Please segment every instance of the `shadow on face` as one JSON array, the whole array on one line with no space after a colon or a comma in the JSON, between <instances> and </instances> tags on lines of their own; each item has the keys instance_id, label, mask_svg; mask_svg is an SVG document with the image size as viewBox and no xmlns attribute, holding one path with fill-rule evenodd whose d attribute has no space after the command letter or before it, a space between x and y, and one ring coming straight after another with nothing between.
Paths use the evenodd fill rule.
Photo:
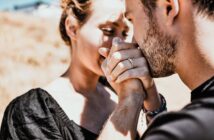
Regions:
<instances>
[{"instance_id":1,"label":"shadow on face","mask_svg":"<svg viewBox=\"0 0 214 140\"><path fill-rule=\"evenodd\" d=\"M64 27L68 42L70 42L70 46L72 46L72 60L74 60L88 69L98 75L103 75L101 68L101 64L103 61L103 57L98 53L98 49L102 47L110 48L112 44L112 39L115 37L119 37L125 40L131 40L132 38L131 25L128 21L124 16L125 9L125 5L124 1L118 0L92 0L87 2L89 3L86 7L88 8L82 7L83 10L85 8L82 13L79 10L79 14L75 14L75 9L79 6L74 3L71 7L70 12L66 17ZM80 15L85 15L81 17ZM69 12L69 9L65 8L68 10ZM79 18L76 16L80 16ZM85 19L81 18L85 17Z\"/></svg>"}]
</instances>

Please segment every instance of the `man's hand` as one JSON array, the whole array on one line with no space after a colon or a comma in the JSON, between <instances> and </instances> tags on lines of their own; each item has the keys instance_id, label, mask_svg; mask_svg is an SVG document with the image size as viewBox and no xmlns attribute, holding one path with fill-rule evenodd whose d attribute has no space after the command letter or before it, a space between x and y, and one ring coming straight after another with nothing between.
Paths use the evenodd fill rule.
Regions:
<instances>
[{"instance_id":1,"label":"man's hand","mask_svg":"<svg viewBox=\"0 0 214 140\"><path fill-rule=\"evenodd\" d=\"M103 62L102 67L103 71L112 87L114 88L118 95L119 99L118 105L107 122L98 140L111 139L125 139L129 140L131 139L135 139L137 130L136 131L138 120L139 114L142 107L143 101L145 97L145 93L142 82L136 78L130 78L130 77L129 74L126 74L129 78L125 79L124 80L122 76L120 82L116 75L121 75L123 72L126 73L127 69L126 68L127 66L135 68L132 65L130 66L131 61L126 59L130 58L137 59L141 56L141 52L134 46L135 45L130 43L116 44L114 41L111 50L103 48L98 51L107 59ZM120 67L117 68L117 65L121 65L124 69ZM114 78L114 69L116 73Z\"/></svg>"},{"instance_id":2,"label":"man's hand","mask_svg":"<svg viewBox=\"0 0 214 140\"><path fill-rule=\"evenodd\" d=\"M161 106L161 101L159 96L153 79L150 75L148 67L147 62L142 53L135 43L126 43L119 39L120 38L114 38L113 41L111 50L110 50L106 48L102 48L99 50L101 55L102 55L107 58L106 59L103 64L102 67L103 70L107 79L111 85L116 91L118 94L119 98L123 96L128 96L124 93L129 92L130 94L132 90L133 93L138 93L142 92L144 97L144 105L145 109L151 111L155 110ZM142 87L143 85L143 87L145 91L143 91Z\"/></svg>"},{"instance_id":3,"label":"man's hand","mask_svg":"<svg viewBox=\"0 0 214 140\"><path fill-rule=\"evenodd\" d=\"M141 93L145 98L145 93L143 89L143 85L141 81L135 77L139 75L139 73L148 73L147 69L142 69L138 67L140 65L141 60L145 62L144 58L143 58L140 50L136 48L135 44L122 42L123 41L117 38L113 40L113 44L111 50L110 50L106 48L102 48L99 50L100 54L107 58L106 59L103 63L102 65L102 69L108 81L115 90L120 98L124 98L129 95L126 94L129 93ZM132 58L132 60L129 59Z\"/></svg>"}]
</instances>

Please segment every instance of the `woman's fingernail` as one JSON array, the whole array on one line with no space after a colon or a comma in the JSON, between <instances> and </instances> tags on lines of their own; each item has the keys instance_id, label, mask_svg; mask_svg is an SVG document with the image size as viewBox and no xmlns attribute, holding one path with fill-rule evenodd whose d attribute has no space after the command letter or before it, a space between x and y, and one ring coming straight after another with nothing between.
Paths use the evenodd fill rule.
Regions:
<instances>
[{"instance_id":1,"label":"woman's fingernail","mask_svg":"<svg viewBox=\"0 0 214 140\"><path fill-rule=\"evenodd\" d=\"M97 51L102 55L105 53L105 48L101 48Z\"/></svg>"},{"instance_id":2,"label":"woman's fingernail","mask_svg":"<svg viewBox=\"0 0 214 140\"><path fill-rule=\"evenodd\" d=\"M98 51L102 56L106 58L108 56L109 50L108 48L100 48Z\"/></svg>"}]
</instances>

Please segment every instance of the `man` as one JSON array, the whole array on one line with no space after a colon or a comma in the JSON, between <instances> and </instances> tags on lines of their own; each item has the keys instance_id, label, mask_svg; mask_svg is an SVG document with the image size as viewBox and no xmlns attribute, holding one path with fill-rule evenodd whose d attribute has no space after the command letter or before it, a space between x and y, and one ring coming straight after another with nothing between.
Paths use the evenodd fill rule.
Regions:
<instances>
[{"instance_id":1,"label":"man","mask_svg":"<svg viewBox=\"0 0 214 140\"><path fill-rule=\"evenodd\" d=\"M191 95L191 103L182 109L181 111L175 112L164 113L156 117L150 125L140 140L214 140L214 132L213 134L214 123L214 42L213 38L214 34L214 0L126 0L127 9L126 10L126 15L134 25L134 36L149 64L151 75L154 77L164 77L176 73L180 76L181 80L192 90ZM140 94L142 89L128 90L125 85L123 90L118 93L119 99L119 103L106 124L100 136L99 140L124 140L135 139L136 125L143 100L145 99L144 94ZM116 49L110 53L119 52L121 50ZM109 65L113 59L107 59ZM104 71L109 66L103 66ZM113 55L109 57L115 57Z\"/></svg>"}]
</instances>

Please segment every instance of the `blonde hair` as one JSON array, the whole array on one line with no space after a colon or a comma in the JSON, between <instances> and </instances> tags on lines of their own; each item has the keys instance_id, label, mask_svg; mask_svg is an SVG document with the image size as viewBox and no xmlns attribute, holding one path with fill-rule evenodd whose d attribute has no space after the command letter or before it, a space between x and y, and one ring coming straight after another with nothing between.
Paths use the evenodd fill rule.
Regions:
<instances>
[{"instance_id":1,"label":"blonde hair","mask_svg":"<svg viewBox=\"0 0 214 140\"><path fill-rule=\"evenodd\" d=\"M90 13L90 8L91 0L61 0L61 7L63 10L60 21L59 28L62 39L64 40L67 45L71 46L71 42L69 37L66 32L65 23L65 21L68 15L72 15L77 21L80 25L84 24L87 18Z\"/></svg>"}]
</instances>

